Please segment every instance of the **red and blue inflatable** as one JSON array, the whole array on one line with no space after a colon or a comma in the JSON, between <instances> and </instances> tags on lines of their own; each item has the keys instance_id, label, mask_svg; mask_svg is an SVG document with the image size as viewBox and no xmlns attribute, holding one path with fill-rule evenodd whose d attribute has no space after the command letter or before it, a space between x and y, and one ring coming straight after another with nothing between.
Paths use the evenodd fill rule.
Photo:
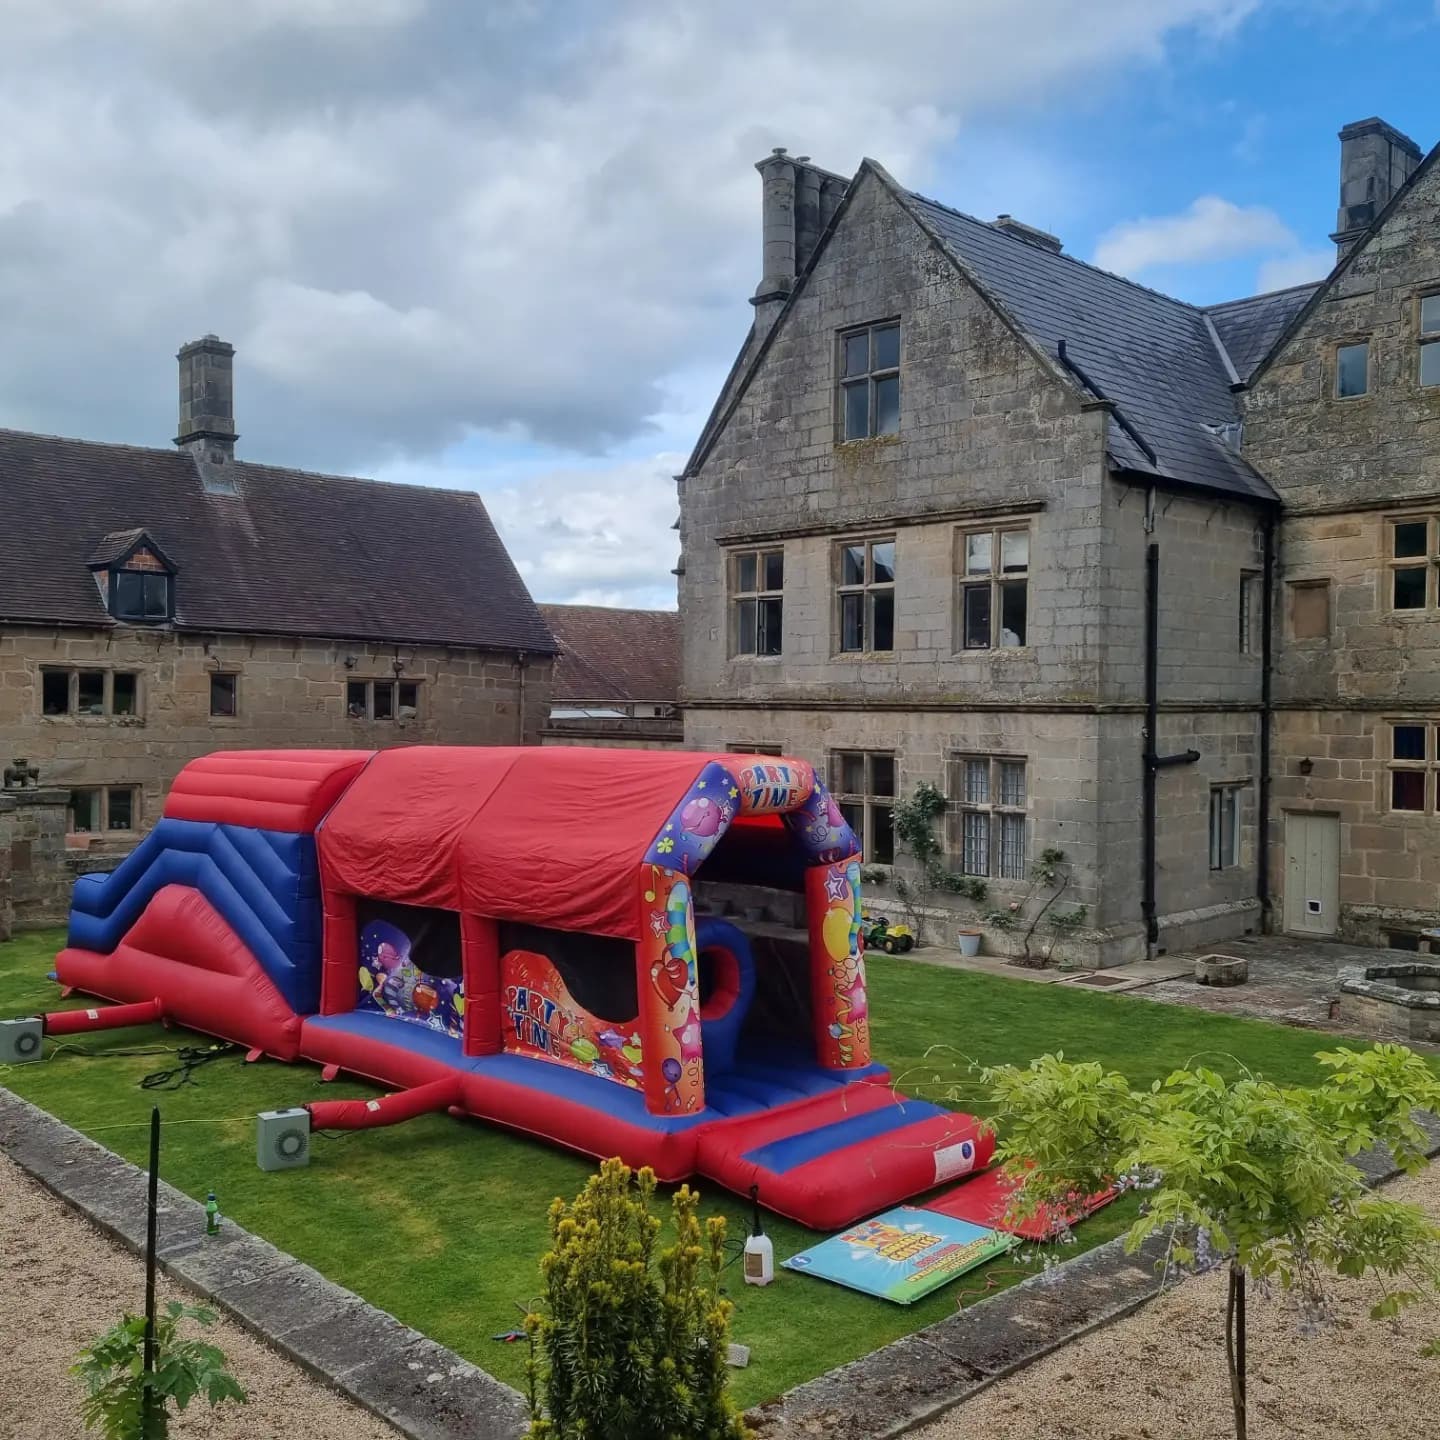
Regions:
<instances>
[{"instance_id":1,"label":"red and blue inflatable","mask_svg":"<svg viewBox=\"0 0 1440 1440\"><path fill-rule=\"evenodd\" d=\"M81 877L56 975L65 986L121 1003L153 1002L167 1018L282 1060L306 1059L403 1089L407 1094L357 1104L376 1124L447 1106L597 1156L618 1155L671 1181L698 1173L815 1228L836 1228L987 1164L994 1141L973 1118L897 1095L871 1056L860 920L859 845L809 764L779 757L587 749L410 747L374 752L224 752L190 763L175 781L161 820L113 875ZM749 882L804 893L808 930L797 960L710 910L707 887Z\"/></svg>"}]
</instances>

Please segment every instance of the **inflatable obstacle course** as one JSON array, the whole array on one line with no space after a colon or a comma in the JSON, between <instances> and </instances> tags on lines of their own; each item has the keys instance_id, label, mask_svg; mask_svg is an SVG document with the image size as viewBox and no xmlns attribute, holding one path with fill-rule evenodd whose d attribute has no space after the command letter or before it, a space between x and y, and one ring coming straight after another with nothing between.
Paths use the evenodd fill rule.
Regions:
<instances>
[{"instance_id":1,"label":"inflatable obstacle course","mask_svg":"<svg viewBox=\"0 0 1440 1440\"><path fill-rule=\"evenodd\" d=\"M305 1163L310 1129L369 1128L440 1110L480 1118L600 1157L616 1155L671 1182L697 1173L813 1227L834 1229L985 1165L994 1141L975 1119L896 1094L870 1053L857 842L808 763L777 757L584 749L408 747L372 752L228 752L194 761L179 775L160 821L115 873L77 882L68 946L55 963L61 984L243 1045L256 1057L307 1061L374 1080L398 1092L369 1101L325 1102L260 1118L256 1155L267 1169ZM789 888L805 898L798 974L755 952L742 926L704 911L708 880Z\"/></svg>"}]
</instances>

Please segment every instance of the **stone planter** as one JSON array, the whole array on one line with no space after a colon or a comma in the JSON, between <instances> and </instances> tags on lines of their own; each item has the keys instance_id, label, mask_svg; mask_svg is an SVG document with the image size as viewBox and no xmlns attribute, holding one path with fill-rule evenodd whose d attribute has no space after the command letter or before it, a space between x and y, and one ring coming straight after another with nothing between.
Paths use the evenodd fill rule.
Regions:
<instances>
[{"instance_id":1,"label":"stone planter","mask_svg":"<svg viewBox=\"0 0 1440 1440\"><path fill-rule=\"evenodd\" d=\"M1239 985L1248 979L1248 959L1220 954L1213 954L1196 959L1194 970L1195 979L1201 984L1219 987Z\"/></svg>"},{"instance_id":2,"label":"stone planter","mask_svg":"<svg viewBox=\"0 0 1440 1440\"><path fill-rule=\"evenodd\" d=\"M1364 1033L1386 1039L1440 1044L1440 964L1399 962L1344 967L1340 973L1340 998L1335 1017L1342 1023Z\"/></svg>"}]
</instances>

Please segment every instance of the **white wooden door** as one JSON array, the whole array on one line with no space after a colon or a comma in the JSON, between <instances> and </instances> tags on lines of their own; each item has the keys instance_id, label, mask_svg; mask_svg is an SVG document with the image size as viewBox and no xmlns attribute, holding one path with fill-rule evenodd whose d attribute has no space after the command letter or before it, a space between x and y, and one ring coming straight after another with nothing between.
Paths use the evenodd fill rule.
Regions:
<instances>
[{"instance_id":1,"label":"white wooden door","mask_svg":"<svg viewBox=\"0 0 1440 1440\"><path fill-rule=\"evenodd\" d=\"M1286 856L1284 903L1285 927L1287 931L1316 935L1333 935L1338 929L1339 860L1339 817L1332 815L1291 812L1286 814L1285 833Z\"/></svg>"}]
</instances>

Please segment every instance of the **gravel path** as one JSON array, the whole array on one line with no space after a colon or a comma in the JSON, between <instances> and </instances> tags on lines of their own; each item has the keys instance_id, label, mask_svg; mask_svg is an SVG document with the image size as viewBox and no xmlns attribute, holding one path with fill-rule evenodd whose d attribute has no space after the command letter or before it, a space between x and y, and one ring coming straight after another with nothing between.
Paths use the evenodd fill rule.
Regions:
<instances>
[{"instance_id":1,"label":"gravel path","mask_svg":"<svg viewBox=\"0 0 1440 1440\"><path fill-rule=\"evenodd\" d=\"M1221 1271L1191 1280L1121 1322L1088 1336L975 1397L916 1435L918 1440L1177 1440L1226 1440L1233 1434L1223 1343L1225 1277ZM1330 1290L1336 1324L1307 1339L1297 1332L1295 1313L1283 1299L1251 1300L1249 1309L1249 1432L1252 1440L1353 1440L1357 1435L1387 1440L1427 1440L1437 1434L1436 1406L1440 1399L1440 1359L1420 1359L1419 1348L1440 1332L1440 1301L1431 1300L1406 1312L1398 1323L1373 1322L1367 1312L1377 1295L1374 1285L1335 1280ZM1440 1220L1440 1162L1423 1173L1387 1186L1387 1195L1421 1204Z\"/></svg>"},{"instance_id":2,"label":"gravel path","mask_svg":"<svg viewBox=\"0 0 1440 1440\"><path fill-rule=\"evenodd\" d=\"M128 1311L137 1312L143 1307L144 1275L142 1263L24 1175L10 1160L0 1155L0 1407L0 1440L74 1440L84 1434L78 1406L83 1387L66 1373L78 1350ZM212 1413L198 1400L171 1427L175 1439L244 1440L283 1436L291 1440L396 1440L397 1431L327 1388L223 1318L207 1334L224 1352L251 1400L246 1406L227 1405ZM161 1299L193 1300L161 1277Z\"/></svg>"}]
</instances>

